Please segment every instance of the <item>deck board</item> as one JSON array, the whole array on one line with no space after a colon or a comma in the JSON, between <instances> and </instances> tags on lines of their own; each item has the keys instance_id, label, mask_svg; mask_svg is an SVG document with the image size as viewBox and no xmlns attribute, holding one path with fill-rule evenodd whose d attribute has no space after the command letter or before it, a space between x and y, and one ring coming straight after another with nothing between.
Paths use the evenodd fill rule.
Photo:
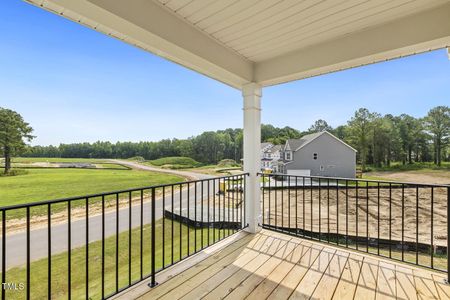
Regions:
<instances>
[{"instance_id":1,"label":"deck board","mask_svg":"<svg viewBox=\"0 0 450 300\"><path fill-rule=\"evenodd\" d=\"M164 299L168 300L183 299L246 299L252 300L273 299L404 299L412 300L419 299L450 299L450 286L444 282L445 274L428 270L349 250L269 231L265 230L255 235L246 234L212 253L200 261L194 259L193 265L177 273L165 276L166 280L158 286L139 295L141 299ZM136 290L127 294L126 290L115 299L137 299Z\"/></svg>"},{"instance_id":2,"label":"deck board","mask_svg":"<svg viewBox=\"0 0 450 300\"><path fill-rule=\"evenodd\" d=\"M287 257L292 255L293 251L298 248L302 248L298 242L294 241L289 241L285 248L271 257L260 267L256 271L251 274L231 291L229 290L229 294L224 298L229 299L240 299L244 298L252 292L268 275L272 273L274 269L280 265Z\"/></svg>"},{"instance_id":3,"label":"deck board","mask_svg":"<svg viewBox=\"0 0 450 300\"><path fill-rule=\"evenodd\" d=\"M373 258L364 257L358 282L357 287L354 298L357 299L375 299L377 282L378 274L378 269L379 261Z\"/></svg>"},{"instance_id":4,"label":"deck board","mask_svg":"<svg viewBox=\"0 0 450 300\"><path fill-rule=\"evenodd\" d=\"M414 280L413 271L409 268L396 265L396 287L397 299L406 300L417 300L416 288Z\"/></svg>"},{"instance_id":5,"label":"deck board","mask_svg":"<svg viewBox=\"0 0 450 300\"><path fill-rule=\"evenodd\" d=\"M450 299L450 285L445 282L446 278L443 276L436 274L432 274L432 277L435 283L436 288L440 299Z\"/></svg>"},{"instance_id":6,"label":"deck board","mask_svg":"<svg viewBox=\"0 0 450 300\"><path fill-rule=\"evenodd\" d=\"M337 251L320 281L317 285L315 290L312 296L312 299L331 299L338 284L342 273L347 262L349 256L348 252L341 251Z\"/></svg>"},{"instance_id":7,"label":"deck board","mask_svg":"<svg viewBox=\"0 0 450 300\"><path fill-rule=\"evenodd\" d=\"M383 261L379 263L378 277L377 280L376 299L396 299L396 276L395 265L388 263Z\"/></svg>"},{"instance_id":8,"label":"deck board","mask_svg":"<svg viewBox=\"0 0 450 300\"><path fill-rule=\"evenodd\" d=\"M438 293L434 282L431 274L428 272L421 270L413 270L414 277L418 299L439 299Z\"/></svg>"},{"instance_id":9,"label":"deck board","mask_svg":"<svg viewBox=\"0 0 450 300\"><path fill-rule=\"evenodd\" d=\"M337 286L334 292L333 299L353 299L356 290L361 269L362 265L363 258L362 256L351 253L342 272L341 277Z\"/></svg>"},{"instance_id":10,"label":"deck board","mask_svg":"<svg viewBox=\"0 0 450 300\"><path fill-rule=\"evenodd\" d=\"M335 254L336 250L329 248L324 248L321 252L319 256L299 283L291 295L289 299L310 299L315 289L319 283L330 263Z\"/></svg>"},{"instance_id":11,"label":"deck board","mask_svg":"<svg viewBox=\"0 0 450 300\"><path fill-rule=\"evenodd\" d=\"M206 285L196 288L182 299L198 299L202 298L207 299L220 299L226 296L228 290L232 289L246 279L247 276L254 272L270 258L270 256L278 251L283 251L287 243L286 241L274 240L266 251L261 251L261 253L256 252L256 256L249 261L243 261L242 265L234 264L228 267L233 272L227 272L228 268L216 274L215 278L211 278Z\"/></svg>"},{"instance_id":12,"label":"deck board","mask_svg":"<svg viewBox=\"0 0 450 300\"><path fill-rule=\"evenodd\" d=\"M302 257L311 251L311 243L307 242L302 242L287 258L283 260L281 264L271 272L269 276L262 281L254 290L250 292L246 299L251 300L257 300L266 299L283 279L294 267L299 262Z\"/></svg>"},{"instance_id":13,"label":"deck board","mask_svg":"<svg viewBox=\"0 0 450 300\"><path fill-rule=\"evenodd\" d=\"M176 288L167 293L159 299L165 299L169 300L178 299L185 297L193 296L195 294L201 294L209 292L211 285L217 284L224 280L238 271L248 263L258 256L259 251L264 252L269 248L276 239L271 237L266 237L257 242L253 247L245 248L237 259L227 261L222 264L216 264L212 266L186 281ZM195 288L196 292L192 292Z\"/></svg>"},{"instance_id":14,"label":"deck board","mask_svg":"<svg viewBox=\"0 0 450 300\"><path fill-rule=\"evenodd\" d=\"M318 247L312 246L308 252L300 259L299 263L295 265L272 292L267 299L288 299L297 286L299 282L303 278L317 258L322 251L323 247Z\"/></svg>"}]
</instances>

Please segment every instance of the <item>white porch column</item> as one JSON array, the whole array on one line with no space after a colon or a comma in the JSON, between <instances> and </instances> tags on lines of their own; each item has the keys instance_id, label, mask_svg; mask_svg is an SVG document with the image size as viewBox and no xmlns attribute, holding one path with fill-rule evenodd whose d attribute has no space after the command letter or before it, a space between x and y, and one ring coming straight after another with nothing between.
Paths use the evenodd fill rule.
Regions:
<instances>
[{"instance_id":1,"label":"white porch column","mask_svg":"<svg viewBox=\"0 0 450 300\"><path fill-rule=\"evenodd\" d=\"M244 106L243 104L244 117L243 140L244 171L250 174L247 180L245 199L246 211L246 221L249 226L246 230L252 233L255 233L261 230L261 216L260 193L260 183L257 174L260 170L260 154L261 132L261 107L260 103L261 93L261 86L255 83L250 83L243 86L242 90Z\"/></svg>"}]
</instances>

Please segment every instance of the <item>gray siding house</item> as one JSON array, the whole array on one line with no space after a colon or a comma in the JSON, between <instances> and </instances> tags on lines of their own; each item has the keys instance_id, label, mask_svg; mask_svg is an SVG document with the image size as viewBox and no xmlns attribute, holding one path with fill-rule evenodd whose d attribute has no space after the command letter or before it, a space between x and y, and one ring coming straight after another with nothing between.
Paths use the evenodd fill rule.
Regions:
<instances>
[{"instance_id":1,"label":"gray siding house","mask_svg":"<svg viewBox=\"0 0 450 300\"><path fill-rule=\"evenodd\" d=\"M278 170L282 173L293 175L303 175L320 176L335 177L356 178L356 150L327 131L306 135L299 139L289 139L286 143L283 150L283 160L280 161Z\"/></svg>"}]
</instances>

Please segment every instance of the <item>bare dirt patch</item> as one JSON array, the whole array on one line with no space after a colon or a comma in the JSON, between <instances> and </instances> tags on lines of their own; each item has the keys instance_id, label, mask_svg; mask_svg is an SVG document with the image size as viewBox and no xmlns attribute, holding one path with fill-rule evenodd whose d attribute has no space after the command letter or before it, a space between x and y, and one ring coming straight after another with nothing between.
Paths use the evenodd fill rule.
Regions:
<instances>
[{"instance_id":1,"label":"bare dirt patch","mask_svg":"<svg viewBox=\"0 0 450 300\"><path fill-rule=\"evenodd\" d=\"M418 183L439 184L450 184L450 171L446 170L415 170L413 171L391 171L373 172L365 173L365 176L375 177L379 178L383 178L394 181L398 181Z\"/></svg>"},{"instance_id":2,"label":"bare dirt patch","mask_svg":"<svg viewBox=\"0 0 450 300\"><path fill-rule=\"evenodd\" d=\"M433 188L433 205L431 201L431 188L407 188L393 187L390 191L389 187L382 187L379 192L375 187L369 188L349 188L347 192L345 187L330 187L330 189L309 189L264 191L264 204L263 211L265 224L274 225L286 228L297 228L316 233L327 233L356 236L361 238L393 240L424 244L446 246L447 238L447 188Z\"/></svg>"}]
</instances>

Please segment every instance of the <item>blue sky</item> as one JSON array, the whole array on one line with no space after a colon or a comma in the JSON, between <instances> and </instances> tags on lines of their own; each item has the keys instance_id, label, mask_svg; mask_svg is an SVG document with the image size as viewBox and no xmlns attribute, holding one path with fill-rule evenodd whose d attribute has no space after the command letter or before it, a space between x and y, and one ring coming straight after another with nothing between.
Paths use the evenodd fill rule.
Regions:
<instances>
[{"instance_id":1,"label":"blue sky","mask_svg":"<svg viewBox=\"0 0 450 300\"><path fill-rule=\"evenodd\" d=\"M240 92L230 87L177 65L18 0L5 0L0 11L0 31L3 35L0 50L0 106L18 111L33 127L37 137L33 143L41 145L101 140L122 141L158 140L164 138L185 138L209 130L242 127L242 102ZM418 117L425 115L433 106L450 104L450 63L444 50L428 53L266 88L263 92L263 108L262 121L277 126L290 126L304 131L318 118L326 119L332 126L344 124L360 106L384 114L398 114L405 113Z\"/></svg>"}]
</instances>

